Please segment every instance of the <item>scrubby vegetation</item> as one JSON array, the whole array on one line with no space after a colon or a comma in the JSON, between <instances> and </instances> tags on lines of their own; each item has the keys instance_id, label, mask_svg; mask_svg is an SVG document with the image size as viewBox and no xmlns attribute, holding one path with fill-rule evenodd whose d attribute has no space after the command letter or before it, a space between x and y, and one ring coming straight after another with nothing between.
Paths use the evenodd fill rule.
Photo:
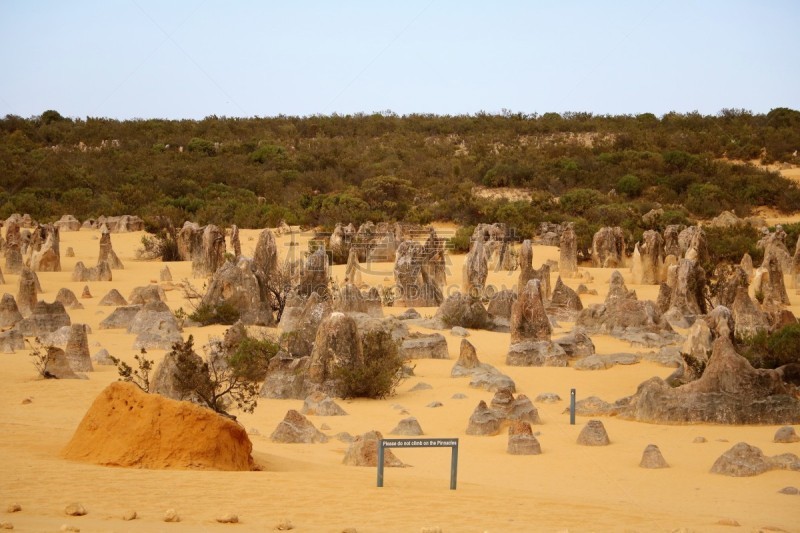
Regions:
<instances>
[{"instance_id":1,"label":"scrubby vegetation","mask_svg":"<svg viewBox=\"0 0 800 533\"><path fill-rule=\"evenodd\" d=\"M227 411L234 406L247 413L252 413L256 406L259 388L259 377L263 378L269 359L268 352L262 349L244 350L228 354L219 346L212 346L205 360L195 353L191 334L186 341L174 344L168 356L174 358L176 368L173 376L178 393L185 399L190 399L221 414L236 419Z\"/></svg>"},{"instance_id":2,"label":"scrubby vegetation","mask_svg":"<svg viewBox=\"0 0 800 533\"><path fill-rule=\"evenodd\" d=\"M247 335L238 343L233 351L228 357L228 362L233 369L240 375L252 381L260 382L264 380L266 376L270 360L276 355L279 350L279 344L267 337L256 337Z\"/></svg>"},{"instance_id":3,"label":"scrubby vegetation","mask_svg":"<svg viewBox=\"0 0 800 533\"><path fill-rule=\"evenodd\" d=\"M145 392L150 392L150 374L153 368L154 361L146 358L147 351L142 347L140 354L134 356L137 363L137 368L135 369L125 362L118 358L113 356L109 356L110 360L114 363L120 376L119 381L131 382Z\"/></svg>"},{"instance_id":4,"label":"scrubby vegetation","mask_svg":"<svg viewBox=\"0 0 800 533\"><path fill-rule=\"evenodd\" d=\"M770 205L786 211L800 209L800 189L780 176L735 161L798 162L794 153L800 146L800 112L780 107L764 115L728 108L713 116L689 114L600 116L584 113L529 115L514 113L456 116L369 114L298 117L246 118L209 117L200 121L77 119L64 117L52 109L30 119L9 115L0 120L0 159L4 177L0 193L0 218L20 211L47 222L67 212L81 219L107 214L139 214L151 222L165 216L178 226L185 220L252 227L275 226L282 218L291 224L329 226L338 221L358 222L400 219L422 223L447 219L466 225L489 221L505 222L522 234L530 234L540 221L576 220L587 230L599 225L627 223L630 231L644 228L634 219L658 203L674 216L684 205L691 217L710 217L727 208L746 215L753 206ZM522 188L532 200L486 199L473 195L474 186Z\"/></svg>"},{"instance_id":5,"label":"scrubby vegetation","mask_svg":"<svg viewBox=\"0 0 800 533\"><path fill-rule=\"evenodd\" d=\"M465 253L469 252L471 244L471 237L475 229L475 226L463 226L458 228L453 236L448 240L447 247L450 250L455 253Z\"/></svg>"},{"instance_id":6,"label":"scrubby vegetation","mask_svg":"<svg viewBox=\"0 0 800 533\"><path fill-rule=\"evenodd\" d=\"M730 264L738 264L745 253L749 254L756 265L760 264L763 258L763 249L756 246L760 236L757 230L748 224L742 224L730 227L712 227L708 226L704 228L709 254L709 260L707 264L702 265L707 272L713 272L716 266L721 263ZM787 243L795 242L787 239Z\"/></svg>"},{"instance_id":7,"label":"scrubby vegetation","mask_svg":"<svg viewBox=\"0 0 800 533\"><path fill-rule=\"evenodd\" d=\"M225 302L215 305L210 305L201 303L193 312L188 315L189 319L204 326L213 324L232 325L240 319L240 311L234 306Z\"/></svg>"},{"instance_id":8,"label":"scrubby vegetation","mask_svg":"<svg viewBox=\"0 0 800 533\"><path fill-rule=\"evenodd\" d=\"M344 399L356 397L381 399L393 395L397 386L405 378L403 369L405 362L400 355L398 345L392 338L390 333L378 330L363 332L362 345L364 349L364 359L363 363L353 361L353 364L339 366L335 369L333 377L338 384L337 394Z\"/></svg>"},{"instance_id":9,"label":"scrubby vegetation","mask_svg":"<svg viewBox=\"0 0 800 533\"><path fill-rule=\"evenodd\" d=\"M29 357L31 358L31 362L39 375L43 378L48 379L56 379L58 378L47 370L47 364L51 361L53 346L44 345L37 336L33 344L26 339L26 341L30 347Z\"/></svg>"},{"instance_id":10,"label":"scrubby vegetation","mask_svg":"<svg viewBox=\"0 0 800 533\"><path fill-rule=\"evenodd\" d=\"M800 363L800 324L790 324L771 333L761 332L741 342L741 352L755 368L763 368L772 369L792 363Z\"/></svg>"}]
</instances>

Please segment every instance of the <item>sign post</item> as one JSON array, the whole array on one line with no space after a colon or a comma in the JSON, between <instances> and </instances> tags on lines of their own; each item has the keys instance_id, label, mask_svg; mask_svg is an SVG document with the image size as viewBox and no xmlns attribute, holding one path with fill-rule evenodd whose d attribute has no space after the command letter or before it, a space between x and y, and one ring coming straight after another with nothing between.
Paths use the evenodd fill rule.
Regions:
<instances>
[{"instance_id":1,"label":"sign post","mask_svg":"<svg viewBox=\"0 0 800 533\"><path fill-rule=\"evenodd\" d=\"M451 448L450 490L456 490L457 480L458 452L459 439L455 438L449 439L381 439L378 443L377 487L383 487L384 479L384 450L387 448L416 448L447 447Z\"/></svg>"},{"instance_id":2,"label":"sign post","mask_svg":"<svg viewBox=\"0 0 800 533\"><path fill-rule=\"evenodd\" d=\"M570 392L570 424L575 426L575 420L576 398L576 389L572 388Z\"/></svg>"}]
</instances>

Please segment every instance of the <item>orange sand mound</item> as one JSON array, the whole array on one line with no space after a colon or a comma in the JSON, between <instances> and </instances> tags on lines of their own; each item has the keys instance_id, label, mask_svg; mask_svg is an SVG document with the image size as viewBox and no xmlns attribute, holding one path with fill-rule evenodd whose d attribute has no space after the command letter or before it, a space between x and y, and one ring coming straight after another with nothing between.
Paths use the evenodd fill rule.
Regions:
<instances>
[{"instance_id":1,"label":"orange sand mound","mask_svg":"<svg viewBox=\"0 0 800 533\"><path fill-rule=\"evenodd\" d=\"M156 394L146 394L133 384L114 382L104 389L90 407L62 454L67 459L112 466L121 466L157 469L198 469L244 471L253 470L252 445L244 429L234 422L192 403L172 400Z\"/></svg>"}]
</instances>

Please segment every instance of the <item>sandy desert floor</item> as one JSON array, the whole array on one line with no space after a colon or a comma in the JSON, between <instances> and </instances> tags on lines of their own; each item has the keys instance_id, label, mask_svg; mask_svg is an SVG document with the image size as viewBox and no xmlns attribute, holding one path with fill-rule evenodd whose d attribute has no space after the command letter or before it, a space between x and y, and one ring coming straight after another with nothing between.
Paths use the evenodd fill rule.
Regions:
<instances>
[{"instance_id":1,"label":"sandy desert floor","mask_svg":"<svg viewBox=\"0 0 800 533\"><path fill-rule=\"evenodd\" d=\"M415 360L415 376L401 383L396 395L386 400L338 401L350 415L341 417L309 417L318 428L327 423L329 436L345 431L355 435L377 428L386 436L402 417L402 408L418 419L427 437L456 437L460 439L458 490L449 490L449 449L397 450L398 457L413 467L387 470L384 488L376 488L376 470L342 465L346 444L332 438L327 444L275 444L268 437L289 408L300 409L302 401L261 399L253 415L239 414L239 419L251 433L255 458L262 472L161 471L104 467L67 461L59 455L96 395L118 377L115 367L96 365L88 380L44 380L38 377L26 351L0 355L0 522L12 522L15 531L39 532L58 531L66 524L87 532L270 531L289 521L298 532L339 532L349 527L361 532L415 532L439 526L443 532L616 531L728 531L735 520L746 530L800 531L800 498L776 492L787 485L800 486L800 473L774 470L754 478L732 478L709 473L714 460L737 442L746 441L770 455L787 452L800 454L800 444L776 444L771 441L778 426L655 425L603 418L613 444L598 448L577 446L576 439L587 419L579 417L574 427L565 413L571 387L580 399L594 394L610 401L633 393L639 383L654 375L665 377L673 370L647 362L600 371L580 371L570 368L522 368L505 366L509 334L472 331L469 339L477 348L478 357L514 378L519 392L533 398L541 392L556 392L565 400L556 404L537 404L543 424L535 427L544 453L536 456L506 455L507 435L486 437L465 435L468 418L480 399L488 402L494 394L468 387L468 378L450 378L450 370L458 355L460 339L446 332L452 360ZM93 298L81 300L86 309L69 311L73 323L87 323L92 329L89 339L92 355L102 347L132 364L134 336L119 330L99 330L98 323L114 309L96 304L113 287L127 297L133 288L156 280L163 263L138 261L133 257L143 233L112 234L113 246L126 268L113 273L113 282L88 282ZM44 292L40 298L51 302L62 286L80 296L85 284L69 281L77 260L92 266L97 260L99 231L61 232L62 273L39 273ZM642 452L650 442L658 445L671 468L660 470L639 469ZM599 353L638 351L626 343L607 337L593 337ZM599 296L583 296L584 305L604 299L610 270L591 270ZM391 284L391 265L375 265L364 281L371 284ZM225 331L223 326L185 329L200 343ZM459 288L463 256L450 257L448 284ZM491 272L489 282L497 286L514 286L517 273ZM557 248L535 247L534 266L558 257ZM656 299L657 287L632 285L628 271L622 272L640 298ZM168 263L175 281L190 277L190 263ZM73 502L81 502L89 512L83 517L66 517L64 507ZM243 254L250 255L255 244L257 231L242 231ZM179 290L167 292L169 307L190 309ZM18 276L6 274L0 291L16 295ZM219 525L214 519L229 512L239 514L239 525ZM162 518L170 507L182 517L179 523L163 523ZM791 289L792 310L800 316L800 297ZM431 390L408 392L419 381L433 385ZM141 518L123 522L123 513L135 509ZM20 503L22 512L5 513L7 505ZM345 267L336 266L332 274L341 281ZM149 356L159 361L165 352L151 349ZM75 250L75 258L63 257L68 246ZM437 408L425 407L435 399L444 404ZM424 315L432 315L435 309L417 309ZM387 308L386 313L401 313L403 308ZM464 393L467 399L452 399L455 393ZM700 435L708 442L692 443ZM565 280L574 288L579 280Z\"/></svg>"}]
</instances>

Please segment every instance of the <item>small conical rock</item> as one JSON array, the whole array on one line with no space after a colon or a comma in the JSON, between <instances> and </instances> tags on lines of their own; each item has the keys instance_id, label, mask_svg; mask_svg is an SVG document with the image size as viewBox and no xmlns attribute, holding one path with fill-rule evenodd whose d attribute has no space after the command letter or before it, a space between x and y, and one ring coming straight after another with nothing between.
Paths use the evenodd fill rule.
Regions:
<instances>
[{"instance_id":1,"label":"small conical rock","mask_svg":"<svg viewBox=\"0 0 800 533\"><path fill-rule=\"evenodd\" d=\"M588 446L603 446L611 444L610 443L609 437L601 420L590 420L582 430L577 440L577 444Z\"/></svg>"},{"instance_id":2,"label":"small conical rock","mask_svg":"<svg viewBox=\"0 0 800 533\"><path fill-rule=\"evenodd\" d=\"M305 399L301 412L303 415L329 416L343 416L347 414L333 399L323 393L318 391L313 393Z\"/></svg>"},{"instance_id":3,"label":"small conical rock","mask_svg":"<svg viewBox=\"0 0 800 533\"><path fill-rule=\"evenodd\" d=\"M660 450L657 445L649 444L645 449L639 466L643 468L655 469L662 468L668 468L669 466L663 457Z\"/></svg>"},{"instance_id":4,"label":"small conical rock","mask_svg":"<svg viewBox=\"0 0 800 533\"><path fill-rule=\"evenodd\" d=\"M485 401L481 400L473 413L470 417L466 433L469 435L496 435L500 432L501 421L496 412L488 407Z\"/></svg>"},{"instance_id":5,"label":"small conical rock","mask_svg":"<svg viewBox=\"0 0 800 533\"><path fill-rule=\"evenodd\" d=\"M541 447L538 441L532 432L531 425L527 422L521 420L517 420L512 422L509 428L509 433L507 449L507 453L514 455L536 455L541 454Z\"/></svg>"},{"instance_id":6,"label":"small conical rock","mask_svg":"<svg viewBox=\"0 0 800 533\"><path fill-rule=\"evenodd\" d=\"M399 421L397 425L390 433L395 435L412 436L418 436L424 434L418 420L414 417L409 417Z\"/></svg>"}]
</instances>

